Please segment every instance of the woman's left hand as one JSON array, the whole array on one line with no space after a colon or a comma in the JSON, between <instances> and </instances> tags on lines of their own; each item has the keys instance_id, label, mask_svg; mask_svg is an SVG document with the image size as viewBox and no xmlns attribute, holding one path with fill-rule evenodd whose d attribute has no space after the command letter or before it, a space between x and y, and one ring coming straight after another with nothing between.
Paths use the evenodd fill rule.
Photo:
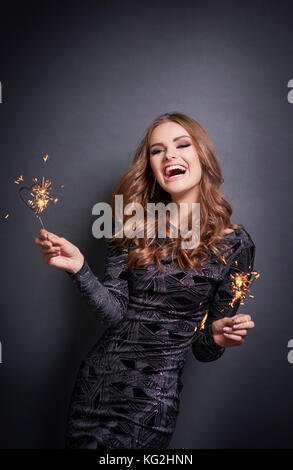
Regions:
<instances>
[{"instance_id":1,"label":"woman's left hand","mask_svg":"<svg viewBox=\"0 0 293 470\"><path fill-rule=\"evenodd\" d=\"M219 345L223 347L228 347L240 345L244 342L247 334L247 330L254 328L255 324L251 319L251 316L246 314L237 314L232 317L224 317L218 320L215 320L212 324L212 330L214 341Z\"/></svg>"}]
</instances>

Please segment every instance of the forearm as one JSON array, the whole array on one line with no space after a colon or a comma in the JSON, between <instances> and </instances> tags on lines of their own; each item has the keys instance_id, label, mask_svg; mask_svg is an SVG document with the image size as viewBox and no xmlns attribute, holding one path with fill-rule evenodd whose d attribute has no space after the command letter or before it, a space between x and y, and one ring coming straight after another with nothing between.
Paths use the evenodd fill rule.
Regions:
<instances>
[{"instance_id":1,"label":"forearm","mask_svg":"<svg viewBox=\"0 0 293 470\"><path fill-rule=\"evenodd\" d=\"M225 348L215 342L216 333L215 328L213 333L212 326L214 322L224 317L232 317L237 313L241 300L240 298L235 301L234 297L233 280L237 273L248 274L249 281L254 264L255 246L251 238L247 232L242 232L242 236L235 245L235 252L227 258L228 262L223 273L223 278L220 282L213 297L210 301L208 309L208 316L203 330L196 330L192 346L194 355L199 361L206 362L218 359L223 355ZM220 335L223 333L220 329Z\"/></svg>"},{"instance_id":2,"label":"forearm","mask_svg":"<svg viewBox=\"0 0 293 470\"><path fill-rule=\"evenodd\" d=\"M105 280L102 282L95 276L87 262L86 258L80 270L75 274L66 271L81 294L86 300L92 311L97 314L100 320L110 326L113 326L120 321L123 317L127 308L128 300L127 290L122 290L122 285L126 281L119 279L112 280L111 285Z\"/></svg>"}]
</instances>

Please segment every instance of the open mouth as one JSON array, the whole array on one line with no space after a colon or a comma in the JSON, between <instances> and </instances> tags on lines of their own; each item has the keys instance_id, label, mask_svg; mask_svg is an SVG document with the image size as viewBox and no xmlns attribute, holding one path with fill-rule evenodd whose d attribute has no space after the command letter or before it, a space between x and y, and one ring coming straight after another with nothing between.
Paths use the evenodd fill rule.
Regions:
<instances>
[{"instance_id":1,"label":"open mouth","mask_svg":"<svg viewBox=\"0 0 293 470\"><path fill-rule=\"evenodd\" d=\"M165 169L163 175L164 173L164 179L169 181L171 180L183 178L187 172L187 168L184 167L180 165L181 166L175 166L177 165L170 167Z\"/></svg>"}]
</instances>

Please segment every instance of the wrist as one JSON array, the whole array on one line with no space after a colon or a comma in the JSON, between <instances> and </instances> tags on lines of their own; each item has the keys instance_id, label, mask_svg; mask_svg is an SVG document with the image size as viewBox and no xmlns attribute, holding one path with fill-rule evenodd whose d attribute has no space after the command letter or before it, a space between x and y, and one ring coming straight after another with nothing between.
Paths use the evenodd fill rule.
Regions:
<instances>
[{"instance_id":1,"label":"wrist","mask_svg":"<svg viewBox=\"0 0 293 470\"><path fill-rule=\"evenodd\" d=\"M83 266L84 265L84 261L85 259L83 254L81 252L80 255L78 259L74 265L74 266L71 271L72 274L75 274L79 272Z\"/></svg>"},{"instance_id":2,"label":"wrist","mask_svg":"<svg viewBox=\"0 0 293 470\"><path fill-rule=\"evenodd\" d=\"M215 322L214 320L211 324L211 331L213 336L213 338L216 333L216 329L214 324Z\"/></svg>"},{"instance_id":3,"label":"wrist","mask_svg":"<svg viewBox=\"0 0 293 470\"><path fill-rule=\"evenodd\" d=\"M216 319L213 323L212 321L211 328L211 335L214 342L216 344L219 346L221 346L221 344L220 344L216 341L217 335L218 337L217 333L216 328L214 324L216 321Z\"/></svg>"},{"instance_id":4,"label":"wrist","mask_svg":"<svg viewBox=\"0 0 293 470\"><path fill-rule=\"evenodd\" d=\"M213 324L210 324L209 329L210 327L210 334L211 340L213 344L214 349L218 350L217 351L226 349L221 344L217 342L216 338L219 339L219 337L217 333L215 327L214 329Z\"/></svg>"}]
</instances>

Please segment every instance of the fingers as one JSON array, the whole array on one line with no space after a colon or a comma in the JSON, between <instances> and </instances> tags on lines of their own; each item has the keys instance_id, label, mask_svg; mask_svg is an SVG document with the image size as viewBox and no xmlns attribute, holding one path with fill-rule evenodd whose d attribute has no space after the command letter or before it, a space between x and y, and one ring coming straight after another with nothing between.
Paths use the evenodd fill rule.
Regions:
<instances>
[{"instance_id":1,"label":"fingers","mask_svg":"<svg viewBox=\"0 0 293 470\"><path fill-rule=\"evenodd\" d=\"M223 329L223 334L231 334L237 336L245 337L247 334L247 330L245 329L233 331L231 328L227 328L227 330L226 327Z\"/></svg>"},{"instance_id":2,"label":"fingers","mask_svg":"<svg viewBox=\"0 0 293 470\"><path fill-rule=\"evenodd\" d=\"M47 231L43 229L42 228L39 232L39 237L43 239L47 239Z\"/></svg>"},{"instance_id":3,"label":"fingers","mask_svg":"<svg viewBox=\"0 0 293 470\"><path fill-rule=\"evenodd\" d=\"M55 246L55 244L59 245L63 243L64 239L63 237L60 237L56 235L53 233L46 231L47 239L53 243Z\"/></svg>"},{"instance_id":4,"label":"fingers","mask_svg":"<svg viewBox=\"0 0 293 470\"><path fill-rule=\"evenodd\" d=\"M39 238L43 240L48 240L55 244L60 244L64 240L63 237L60 237L51 232L46 231L48 230L41 229L39 232Z\"/></svg>"},{"instance_id":5,"label":"fingers","mask_svg":"<svg viewBox=\"0 0 293 470\"><path fill-rule=\"evenodd\" d=\"M231 327L232 326L227 326L223 327L223 334L231 339L235 339L235 336L239 336L243 338L246 337L247 333L247 329L251 329L254 328L255 324L253 321L246 321L248 322L238 323L240 324L235 324Z\"/></svg>"},{"instance_id":6,"label":"fingers","mask_svg":"<svg viewBox=\"0 0 293 470\"><path fill-rule=\"evenodd\" d=\"M43 248L52 248L53 245L60 245L63 243L64 239L63 237L59 237L56 235L43 229L41 229L39 233L39 237L35 237L35 243Z\"/></svg>"},{"instance_id":7,"label":"fingers","mask_svg":"<svg viewBox=\"0 0 293 470\"><path fill-rule=\"evenodd\" d=\"M255 324L251 319L250 321L246 321L239 323L233 325L233 331L237 331L237 335L238 334L238 330L244 329L242 328L249 329L254 328Z\"/></svg>"},{"instance_id":8,"label":"fingers","mask_svg":"<svg viewBox=\"0 0 293 470\"><path fill-rule=\"evenodd\" d=\"M38 237L36 237L35 242L38 245L44 248L50 248L52 247L52 243L50 241L46 240L45 241Z\"/></svg>"},{"instance_id":9,"label":"fingers","mask_svg":"<svg viewBox=\"0 0 293 470\"><path fill-rule=\"evenodd\" d=\"M233 334L228 333L224 333L222 334L226 337L224 338L230 339L239 343L240 344L242 344L243 343L245 339L244 337Z\"/></svg>"},{"instance_id":10,"label":"fingers","mask_svg":"<svg viewBox=\"0 0 293 470\"><path fill-rule=\"evenodd\" d=\"M57 254L50 254L52 255L43 256L43 260L45 264L50 264L51 260L61 255Z\"/></svg>"},{"instance_id":11,"label":"fingers","mask_svg":"<svg viewBox=\"0 0 293 470\"><path fill-rule=\"evenodd\" d=\"M234 321L232 322L237 324L242 322L249 321L251 320L251 316L247 314L237 314L232 317L229 317Z\"/></svg>"},{"instance_id":12,"label":"fingers","mask_svg":"<svg viewBox=\"0 0 293 470\"><path fill-rule=\"evenodd\" d=\"M223 331L228 332L235 332L239 335L239 331L245 329L250 329L254 328L255 324L253 321L250 321L241 323L237 324L234 324L231 326L224 325L226 326L223 329Z\"/></svg>"},{"instance_id":13,"label":"fingers","mask_svg":"<svg viewBox=\"0 0 293 470\"><path fill-rule=\"evenodd\" d=\"M60 254L61 252L61 251L60 247L51 247L53 248L43 249L43 253L45 256L49 255Z\"/></svg>"},{"instance_id":14,"label":"fingers","mask_svg":"<svg viewBox=\"0 0 293 470\"><path fill-rule=\"evenodd\" d=\"M231 327L232 327L235 322L236 321L232 318L234 317L225 317L224 316L223 321L224 326Z\"/></svg>"},{"instance_id":15,"label":"fingers","mask_svg":"<svg viewBox=\"0 0 293 470\"><path fill-rule=\"evenodd\" d=\"M231 317L224 317L223 320L223 324L226 326L230 326L231 328L234 324L237 325L243 324L247 322L247 325L251 320L251 316L247 314L238 314ZM250 328L254 326L253 324L253 326L249 326Z\"/></svg>"},{"instance_id":16,"label":"fingers","mask_svg":"<svg viewBox=\"0 0 293 470\"><path fill-rule=\"evenodd\" d=\"M51 252L47 253L44 253L43 251L43 260L46 264L50 264L52 258L54 258L61 255L60 249L58 250L52 249L54 250L47 250Z\"/></svg>"}]
</instances>

